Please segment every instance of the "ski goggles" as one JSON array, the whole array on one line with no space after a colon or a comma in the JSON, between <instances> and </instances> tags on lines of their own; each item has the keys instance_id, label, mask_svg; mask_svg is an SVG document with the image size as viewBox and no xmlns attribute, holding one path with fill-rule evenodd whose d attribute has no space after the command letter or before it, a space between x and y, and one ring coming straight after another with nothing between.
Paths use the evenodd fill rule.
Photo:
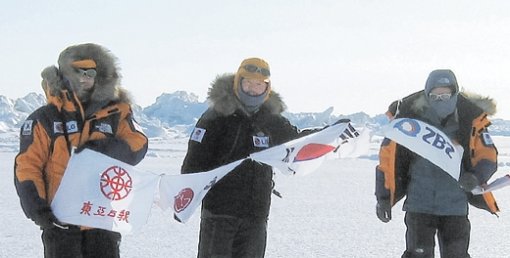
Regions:
<instances>
[{"instance_id":1,"label":"ski goggles","mask_svg":"<svg viewBox=\"0 0 510 258\"><path fill-rule=\"evenodd\" d=\"M439 94L430 93L429 96L429 98L433 101L437 101L441 100L442 101L446 101L450 99L452 95L451 93L447 93Z\"/></svg>"},{"instance_id":2,"label":"ski goggles","mask_svg":"<svg viewBox=\"0 0 510 258\"><path fill-rule=\"evenodd\" d=\"M270 76L270 71L268 69L259 67L255 65L249 64L243 67L245 70L251 73L259 73L263 75L264 76Z\"/></svg>"},{"instance_id":3,"label":"ski goggles","mask_svg":"<svg viewBox=\"0 0 510 258\"><path fill-rule=\"evenodd\" d=\"M94 69L81 69L77 68L76 71L79 75L80 76L84 76L90 78L95 78L97 75L97 71Z\"/></svg>"}]
</instances>

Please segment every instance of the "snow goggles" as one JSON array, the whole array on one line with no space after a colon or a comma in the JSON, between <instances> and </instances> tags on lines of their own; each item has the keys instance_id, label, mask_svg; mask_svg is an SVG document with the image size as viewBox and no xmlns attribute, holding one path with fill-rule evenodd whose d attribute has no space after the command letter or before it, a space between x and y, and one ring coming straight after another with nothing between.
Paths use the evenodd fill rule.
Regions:
<instances>
[{"instance_id":1,"label":"snow goggles","mask_svg":"<svg viewBox=\"0 0 510 258\"><path fill-rule=\"evenodd\" d=\"M263 75L264 76L270 76L270 71L268 69L259 67L255 65L249 64L243 67L245 70L251 73L259 73Z\"/></svg>"},{"instance_id":2,"label":"snow goggles","mask_svg":"<svg viewBox=\"0 0 510 258\"><path fill-rule=\"evenodd\" d=\"M77 68L76 71L79 75L80 76L85 76L89 78L95 78L97 75L97 71L94 69L81 69Z\"/></svg>"},{"instance_id":3,"label":"snow goggles","mask_svg":"<svg viewBox=\"0 0 510 258\"><path fill-rule=\"evenodd\" d=\"M440 100L442 101L446 101L450 99L452 95L451 93L447 93L439 94L430 93L429 96L429 97L432 101L436 101Z\"/></svg>"}]
</instances>

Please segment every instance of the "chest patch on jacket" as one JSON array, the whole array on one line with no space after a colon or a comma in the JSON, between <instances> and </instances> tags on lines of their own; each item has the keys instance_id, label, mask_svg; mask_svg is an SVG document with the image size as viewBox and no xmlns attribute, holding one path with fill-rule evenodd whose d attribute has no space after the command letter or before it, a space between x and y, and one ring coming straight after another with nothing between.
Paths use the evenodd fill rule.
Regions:
<instances>
[{"instance_id":1,"label":"chest patch on jacket","mask_svg":"<svg viewBox=\"0 0 510 258\"><path fill-rule=\"evenodd\" d=\"M100 132L109 134L113 134L113 130L111 125L106 123L100 123L100 124L95 126L96 128L96 130L100 131Z\"/></svg>"},{"instance_id":2,"label":"chest patch on jacket","mask_svg":"<svg viewBox=\"0 0 510 258\"><path fill-rule=\"evenodd\" d=\"M53 132L57 134L60 133L64 133L67 129L67 133L74 133L78 132L78 126L77 121L69 121L67 122L66 123L66 130L64 130L63 123L64 122L54 122L53 125Z\"/></svg>"},{"instance_id":3,"label":"chest patch on jacket","mask_svg":"<svg viewBox=\"0 0 510 258\"><path fill-rule=\"evenodd\" d=\"M23 123L22 130L22 135L30 135L32 134L33 120L27 120Z\"/></svg>"},{"instance_id":4,"label":"chest patch on jacket","mask_svg":"<svg viewBox=\"0 0 510 258\"><path fill-rule=\"evenodd\" d=\"M53 125L53 129L54 133L64 133L63 123L61 122L54 122Z\"/></svg>"},{"instance_id":5,"label":"chest patch on jacket","mask_svg":"<svg viewBox=\"0 0 510 258\"><path fill-rule=\"evenodd\" d=\"M261 148L265 147L269 147L269 137L267 136L253 136L253 143L255 147L261 147Z\"/></svg>"},{"instance_id":6,"label":"chest patch on jacket","mask_svg":"<svg viewBox=\"0 0 510 258\"><path fill-rule=\"evenodd\" d=\"M191 135L191 140L194 141L201 143L202 140L206 132L206 129L195 127Z\"/></svg>"},{"instance_id":7,"label":"chest patch on jacket","mask_svg":"<svg viewBox=\"0 0 510 258\"><path fill-rule=\"evenodd\" d=\"M490 135L488 134L490 133L482 133L482 138L483 142L486 146L490 146L495 144L494 143Z\"/></svg>"}]
</instances>

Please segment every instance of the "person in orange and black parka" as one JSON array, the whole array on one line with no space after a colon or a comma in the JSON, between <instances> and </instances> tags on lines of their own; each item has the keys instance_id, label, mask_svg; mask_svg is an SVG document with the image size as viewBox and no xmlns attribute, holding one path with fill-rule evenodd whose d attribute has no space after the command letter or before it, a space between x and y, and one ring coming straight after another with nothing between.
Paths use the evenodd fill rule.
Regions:
<instances>
[{"instance_id":1,"label":"person in orange and black parka","mask_svg":"<svg viewBox=\"0 0 510 258\"><path fill-rule=\"evenodd\" d=\"M22 126L20 134L20 153L15 157L14 176L15 185L24 213L42 229L42 239L45 257L120 257L119 250L121 239L120 233L65 224L57 219L53 213L50 204L58 188L69 160L73 148L89 148L132 165L139 163L145 156L148 146L148 140L134 120L131 108L131 101L127 91L120 87L120 76L115 57L108 49L96 44L89 43L70 46L61 52L58 61L59 67L49 66L42 71L42 86L47 98L47 104L30 114Z\"/></svg>"},{"instance_id":2,"label":"person in orange and black parka","mask_svg":"<svg viewBox=\"0 0 510 258\"><path fill-rule=\"evenodd\" d=\"M404 205L406 230L406 249L402 258L421 257L434 257L435 236L436 232L442 258L470 258L468 252L471 225L468 216L468 203L488 211L494 214L499 211L493 196L490 192L483 195L472 195L471 191L475 186L484 185L497 169L497 150L487 130L490 124L488 117L496 112L496 105L492 99L465 92L460 92L455 75L451 70L435 70L430 73L424 90L412 94L391 104L387 113L389 119L404 118L411 118L423 121L441 130L453 141L461 145L464 149L461 165L461 174L459 182L430 161L393 141L387 138L383 140L379 154L379 164L376 169L376 193L377 201L376 212L379 219L385 223L391 220L391 207L406 195Z\"/></svg>"}]
</instances>

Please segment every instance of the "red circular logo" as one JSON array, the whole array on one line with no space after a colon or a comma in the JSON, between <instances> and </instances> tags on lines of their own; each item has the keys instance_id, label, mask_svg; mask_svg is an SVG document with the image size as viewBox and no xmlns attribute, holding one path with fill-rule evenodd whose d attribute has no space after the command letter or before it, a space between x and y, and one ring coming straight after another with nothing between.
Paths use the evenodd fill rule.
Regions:
<instances>
[{"instance_id":1,"label":"red circular logo","mask_svg":"<svg viewBox=\"0 0 510 258\"><path fill-rule=\"evenodd\" d=\"M101 190L105 197L111 200L121 200L127 197L132 189L132 180L130 176L126 170L120 167L116 166L112 166L105 171L101 176L100 185Z\"/></svg>"},{"instance_id":2,"label":"red circular logo","mask_svg":"<svg viewBox=\"0 0 510 258\"><path fill-rule=\"evenodd\" d=\"M187 208L192 201L194 196L194 191L190 188L183 188L178 194L178 195L174 197L174 210L177 214L186 208Z\"/></svg>"}]
</instances>

